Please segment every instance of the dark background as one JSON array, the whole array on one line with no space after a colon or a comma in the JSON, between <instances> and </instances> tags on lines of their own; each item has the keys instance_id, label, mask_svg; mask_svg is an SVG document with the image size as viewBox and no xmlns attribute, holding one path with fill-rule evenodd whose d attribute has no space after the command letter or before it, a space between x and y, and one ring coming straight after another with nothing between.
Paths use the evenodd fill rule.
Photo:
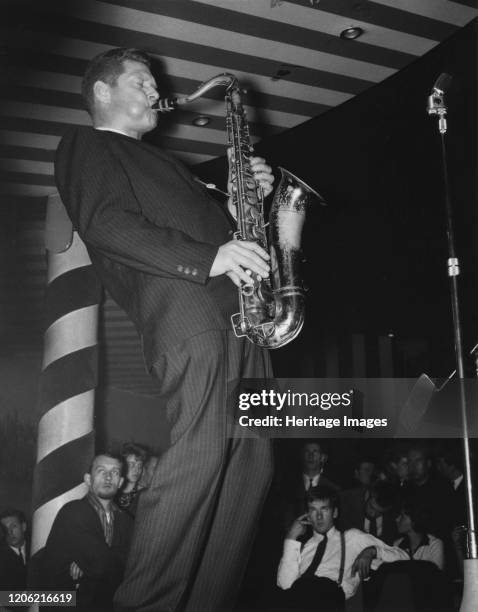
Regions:
<instances>
[{"instance_id":1,"label":"dark background","mask_svg":"<svg viewBox=\"0 0 478 612\"><path fill-rule=\"evenodd\" d=\"M255 150L275 167L283 166L315 188L327 200L328 208L315 207L310 210L302 243L308 260L304 268L304 277L309 288L305 329L296 341L273 355L277 374L284 376L301 376L304 351L319 360L324 337L333 330L344 336L353 332L380 334L393 332L399 356L412 348L414 338L425 341L415 358L397 361L397 375L418 376L424 369L433 376L446 375L454 368L454 356L451 313L447 273L447 253L443 175L437 119L427 116L427 99L438 76L445 71L454 77L446 99L449 111L446 140L456 235L456 249L462 265L462 274L459 281L464 330L464 346L469 351L477 341L477 294L476 109L476 21L403 70L348 102L286 133L263 141ZM224 183L225 160L215 160L199 166L199 175Z\"/></svg>"}]
</instances>

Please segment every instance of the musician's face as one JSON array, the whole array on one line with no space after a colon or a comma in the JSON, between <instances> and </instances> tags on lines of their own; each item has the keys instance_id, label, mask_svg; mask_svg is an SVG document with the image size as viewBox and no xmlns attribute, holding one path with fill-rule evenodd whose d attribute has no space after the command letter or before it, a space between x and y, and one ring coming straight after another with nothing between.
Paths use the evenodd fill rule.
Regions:
<instances>
[{"instance_id":1,"label":"musician's face","mask_svg":"<svg viewBox=\"0 0 478 612\"><path fill-rule=\"evenodd\" d=\"M157 123L157 113L152 110L152 106L159 96L155 80L147 66L140 62L129 60L123 62L124 71L118 78L116 84L107 87L103 103L107 116L113 120L109 125L139 139L145 133L153 129Z\"/></svg>"}]
</instances>

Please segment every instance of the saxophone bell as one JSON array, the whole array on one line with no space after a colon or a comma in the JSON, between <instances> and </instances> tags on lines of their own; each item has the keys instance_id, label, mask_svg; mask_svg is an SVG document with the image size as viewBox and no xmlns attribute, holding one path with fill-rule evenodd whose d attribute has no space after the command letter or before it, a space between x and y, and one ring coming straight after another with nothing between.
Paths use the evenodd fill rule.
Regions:
<instances>
[{"instance_id":1,"label":"saxophone bell","mask_svg":"<svg viewBox=\"0 0 478 612\"><path fill-rule=\"evenodd\" d=\"M250 281L238 288L239 312L231 316L232 329L238 338L245 336L251 342L259 346L270 349L278 348L290 342L300 333L304 320L305 296L300 272L301 250L301 235L307 211L311 205L326 204L317 192L287 170L280 168L281 179L274 196L268 220L264 219L263 194L253 178L250 166L250 158L253 148L241 96L243 92L234 74L222 73L204 82L190 95L172 99L159 99L153 106L154 111L167 112L195 100L218 86L225 87L227 143L230 149L229 164L233 187L231 195L237 211L237 225L236 238L253 241L269 251L271 259L271 273L267 279L252 275Z\"/></svg>"}]
</instances>

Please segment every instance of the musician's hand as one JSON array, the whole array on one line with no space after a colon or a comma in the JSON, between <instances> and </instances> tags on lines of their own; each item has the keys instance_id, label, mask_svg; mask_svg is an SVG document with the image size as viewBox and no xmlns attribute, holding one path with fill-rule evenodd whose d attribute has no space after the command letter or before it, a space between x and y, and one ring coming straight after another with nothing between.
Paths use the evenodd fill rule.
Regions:
<instances>
[{"instance_id":1,"label":"musician's hand","mask_svg":"<svg viewBox=\"0 0 478 612\"><path fill-rule=\"evenodd\" d=\"M271 193L273 189L274 178L271 167L267 164L265 159L260 157L252 157L250 160L251 169L254 175L255 180L257 181L262 188L264 196L265 197Z\"/></svg>"},{"instance_id":2,"label":"musician's hand","mask_svg":"<svg viewBox=\"0 0 478 612\"><path fill-rule=\"evenodd\" d=\"M209 276L214 277L225 273L239 287L244 283L250 283L250 273L255 273L262 277L267 277L270 271L270 267L268 261L270 258L268 253L257 244L251 241L245 241L233 240L220 247L210 270Z\"/></svg>"}]
</instances>

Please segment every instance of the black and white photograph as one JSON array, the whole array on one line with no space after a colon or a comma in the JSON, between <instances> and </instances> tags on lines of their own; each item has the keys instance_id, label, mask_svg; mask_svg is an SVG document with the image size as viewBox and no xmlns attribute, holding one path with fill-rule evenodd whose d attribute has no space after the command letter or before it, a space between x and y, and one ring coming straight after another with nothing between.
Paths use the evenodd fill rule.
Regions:
<instances>
[{"instance_id":1,"label":"black and white photograph","mask_svg":"<svg viewBox=\"0 0 478 612\"><path fill-rule=\"evenodd\" d=\"M1 0L0 173L0 611L76 609L87 612L471 612L478 610L478 162L478 5L476 0Z\"/></svg>"}]
</instances>

